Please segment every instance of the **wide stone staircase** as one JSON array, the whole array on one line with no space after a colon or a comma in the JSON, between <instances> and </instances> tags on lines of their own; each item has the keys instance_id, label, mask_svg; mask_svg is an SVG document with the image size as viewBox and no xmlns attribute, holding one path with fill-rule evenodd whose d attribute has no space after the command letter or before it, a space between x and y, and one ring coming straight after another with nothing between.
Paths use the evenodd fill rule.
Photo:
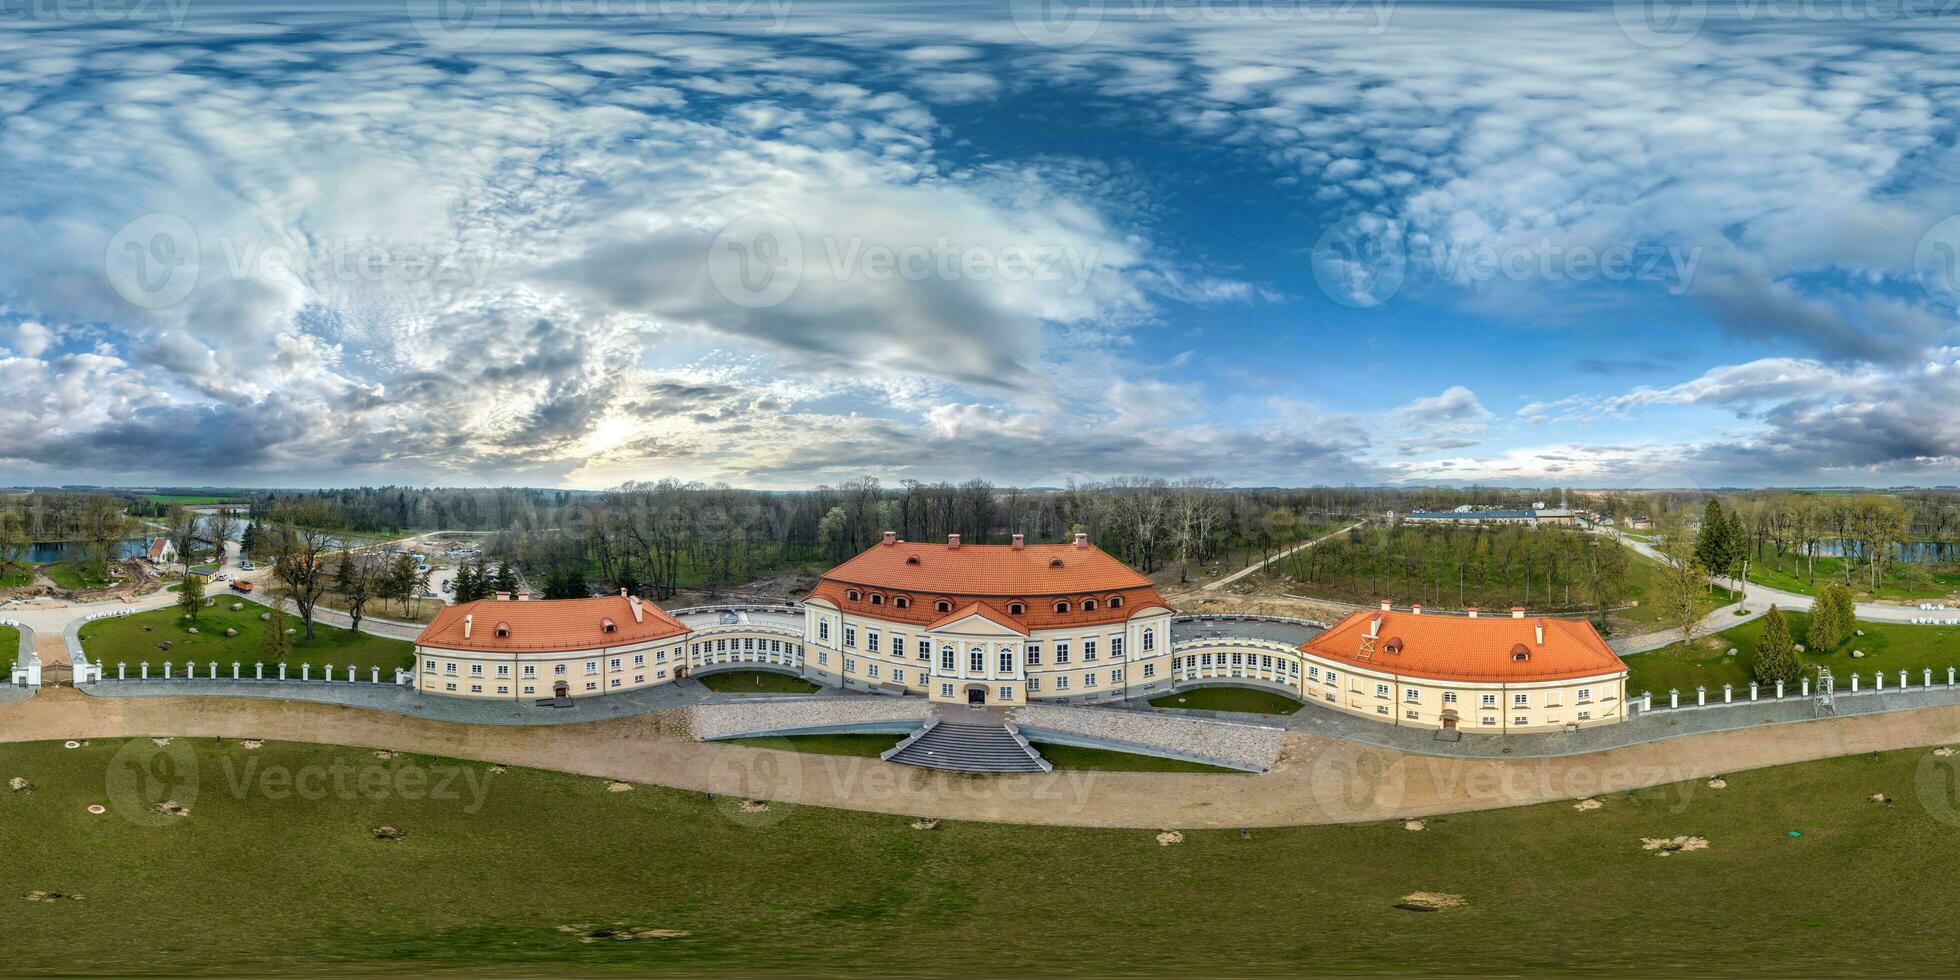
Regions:
<instances>
[{"instance_id":1,"label":"wide stone staircase","mask_svg":"<svg viewBox=\"0 0 1960 980\"><path fill-rule=\"evenodd\" d=\"M892 762L932 769L974 773L1002 774L1047 772L1053 768L1009 722L953 721L935 718L893 748L881 754L881 758Z\"/></svg>"}]
</instances>

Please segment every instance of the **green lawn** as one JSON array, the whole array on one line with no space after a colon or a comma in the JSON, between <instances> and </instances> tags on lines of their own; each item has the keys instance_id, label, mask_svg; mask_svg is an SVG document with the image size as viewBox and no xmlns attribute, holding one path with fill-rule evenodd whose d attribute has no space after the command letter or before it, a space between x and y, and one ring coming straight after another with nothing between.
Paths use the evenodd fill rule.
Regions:
<instances>
[{"instance_id":1,"label":"green lawn","mask_svg":"<svg viewBox=\"0 0 1960 980\"><path fill-rule=\"evenodd\" d=\"M1638 604L1613 612L1610 621L1617 635L1634 635L1652 632L1666 628L1666 624L1662 621L1662 608L1654 602L1654 576L1660 565L1655 561L1637 553L1630 553L1627 580L1624 596L1626 602ZM1704 592L1699 597L1703 615L1719 606L1724 600L1717 595Z\"/></svg>"},{"instance_id":2,"label":"green lawn","mask_svg":"<svg viewBox=\"0 0 1960 980\"><path fill-rule=\"evenodd\" d=\"M1080 771L1214 773L1244 775L1237 770L1174 759L1093 748L1088 748L1032 741L1031 745L1058 770Z\"/></svg>"},{"instance_id":3,"label":"green lawn","mask_svg":"<svg viewBox=\"0 0 1960 980\"><path fill-rule=\"evenodd\" d=\"M176 606L126 617L98 620L83 626L80 635L89 658L103 664L105 677L115 677L117 662L127 663L127 676L138 676L140 662L150 662L152 676L160 676L162 663L168 659L179 677L186 659L194 659L204 672L212 660L218 662L220 671L228 675L232 661L240 662L247 674L259 658L265 623L259 617L267 608L245 600L243 611L231 612L230 604L241 600L216 592L217 604L202 610L195 624L185 622ZM384 679L392 681L392 668L413 666L413 646L410 642L316 624L316 638L308 642L297 616L287 616L288 627L302 631L292 637L294 647L286 660L289 676L298 676L301 664L312 664L315 677L327 663L336 666L336 675L344 678L347 665L357 666L359 679L368 679L372 665L381 667ZM173 645L169 651L157 650L157 642L169 640ZM227 627L239 630L237 638L223 635ZM194 624L199 634L186 632ZM268 662L268 675L277 670Z\"/></svg>"},{"instance_id":4,"label":"green lawn","mask_svg":"<svg viewBox=\"0 0 1960 980\"><path fill-rule=\"evenodd\" d=\"M1207 687L1175 692L1150 699L1152 706L1183 709L1266 714L1290 714L1302 707L1300 701L1262 689L1227 687Z\"/></svg>"},{"instance_id":5,"label":"green lawn","mask_svg":"<svg viewBox=\"0 0 1960 980\"><path fill-rule=\"evenodd\" d=\"M1860 598L1908 601L1944 599L1960 592L1960 568L1900 563L1888 567L1884 585L1875 593L1866 586L1868 580L1860 576L1855 568L1851 577L1851 588ZM1765 558L1751 563L1749 580L1772 588L1813 596L1822 584L1844 581L1843 558L1819 557L1814 560L1814 570L1800 556L1790 555L1781 559Z\"/></svg>"},{"instance_id":6,"label":"green lawn","mask_svg":"<svg viewBox=\"0 0 1960 980\"><path fill-rule=\"evenodd\" d=\"M41 566L41 572L56 585L64 589L79 590L101 588L112 584L110 580L99 577L91 566L82 563L64 562Z\"/></svg>"},{"instance_id":7,"label":"green lawn","mask_svg":"<svg viewBox=\"0 0 1960 980\"><path fill-rule=\"evenodd\" d=\"M650 787L612 794L599 779L416 756L376 760L368 750L273 743L252 751L236 743L96 740L73 751L51 742L7 747L6 774L31 780L32 792L0 792L0 835L10 847L8 971L26 973L422 973L935 975L1429 973L1653 973L1656 964L1692 964L1690 972L1754 974L1782 962L1819 974L1950 973L1954 954L1943 942L1960 890L1954 799L1915 791L1952 785L1950 763L1920 749L1728 775L1723 791L1696 782L1602 797L1603 809L1578 813L1567 803L1430 818L1420 834L1392 822L1321 828L1185 831L1181 844L1159 845L1157 832L940 822L934 830L913 830L914 816L832 811L781 804L746 814L736 800ZM1260 921L1223 942L1195 938L1186 926L1242 910ZM1462 895L1464 906L1425 915L1392 907L1415 890ZM1641 838L1704 836L1709 848L1657 859ZM584 941L599 928L677 930L677 937ZM279 781L298 772L325 790L304 798ZM165 798L188 806L188 817L157 816L147 808ZM78 901L23 902L33 890L84 896ZM383 824L406 832L399 842L374 839Z\"/></svg>"},{"instance_id":8,"label":"green lawn","mask_svg":"<svg viewBox=\"0 0 1960 980\"><path fill-rule=\"evenodd\" d=\"M1114 751L1030 742L1056 769L1083 771L1238 773L1234 770L1177 760ZM876 758L899 742L903 736L892 734L812 734L802 735L754 737L728 740L733 743L759 748L808 753Z\"/></svg>"},{"instance_id":9,"label":"green lawn","mask_svg":"<svg viewBox=\"0 0 1960 980\"><path fill-rule=\"evenodd\" d=\"M34 582L34 574L31 567L17 567L4 573L0 573L0 590L29 586Z\"/></svg>"},{"instance_id":10,"label":"green lawn","mask_svg":"<svg viewBox=\"0 0 1960 980\"><path fill-rule=\"evenodd\" d=\"M0 673L5 675L4 679L0 679L1 684L11 679L11 669L19 653L20 634L16 628L9 626L0 626Z\"/></svg>"},{"instance_id":11,"label":"green lawn","mask_svg":"<svg viewBox=\"0 0 1960 980\"><path fill-rule=\"evenodd\" d=\"M1933 668L1936 681L1943 682L1947 666L1960 666L1960 628L1859 622L1867 636L1852 638L1835 651L1810 650L1798 656L1815 682L1811 664L1828 666L1842 689L1848 689L1851 672L1863 675L1862 685L1870 686L1874 671L1886 670L1889 684L1896 685L1898 670L1909 670L1913 684L1919 683L1924 668ZM1761 618L1688 644L1675 643L1663 649L1624 657L1629 667L1628 690L1634 694L1648 690L1663 699L1670 688L1689 694L1697 686L1707 686L1717 696L1723 683L1733 683L1739 692L1746 691L1763 622ZM1806 613L1784 613L1798 642L1803 644ZM1849 656L1856 649L1868 654L1861 659ZM1731 646L1739 651L1735 658L1724 655Z\"/></svg>"},{"instance_id":12,"label":"green lawn","mask_svg":"<svg viewBox=\"0 0 1960 980\"><path fill-rule=\"evenodd\" d=\"M714 692L732 693L808 694L821 690L820 686L798 677L766 671L731 672L704 675L693 678Z\"/></svg>"},{"instance_id":13,"label":"green lawn","mask_svg":"<svg viewBox=\"0 0 1960 980\"><path fill-rule=\"evenodd\" d=\"M877 758L885 751L892 749L904 736L896 734L811 734L807 735L755 737L725 740L729 743L764 749L815 754Z\"/></svg>"}]
</instances>

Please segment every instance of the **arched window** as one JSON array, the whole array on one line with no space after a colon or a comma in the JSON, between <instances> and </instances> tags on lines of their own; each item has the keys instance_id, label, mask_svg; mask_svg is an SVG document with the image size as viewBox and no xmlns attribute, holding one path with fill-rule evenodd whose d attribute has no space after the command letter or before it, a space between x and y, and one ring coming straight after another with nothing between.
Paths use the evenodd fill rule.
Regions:
<instances>
[{"instance_id":1,"label":"arched window","mask_svg":"<svg viewBox=\"0 0 1960 980\"><path fill-rule=\"evenodd\" d=\"M909 608L909 598L904 596L898 596L892 601L896 608L903 609Z\"/></svg>"},{"instance_id":2,"label":"arched window","mask_svg":"<svg viewBox=\"0 0 1960 980\"><path fill-rule=\"evenodd\" d=\"M1053 608L1055 613L1060 614L1067 614L1070 610L1070 603L1065 600L1055 602Z\"/></svg>"},{"instance_id":3,"label":"arched window","mask_svg":"<svg viewBox=\"0 0 1960 980\"><path fill-rule=\"evenodd\" d=\"M946 599L940 599L935 602L935 610L940 613L950 613L952 610L952 604L950 600Z\"/></svg>"},{"instance_id":4,"label":"arched window","mask_svg":"<svg viewBox=\"0 0 1960 980\"><path fill-rule=\"evenodd\" d=\"M955 670L954 662L955 654L955 650L950 646L942 646L940 653L940 669L945 672L951 672Z\"/></svg>"},{"instance_id":5,"label":"arched window","mask_svg":"<svg viewBox=\"0 0 1960 980\"><path fill-rule=\"evenodd\" d=\"M1083 599L1081 606L1083 611L1094 611L1097 607L1097 602L1094 598Z\"/></svg>"},{"instance_id":6,"label":"arched window","mask_svg":"<svg viewBox=\"0 0 1960 980\"><path fill-rule=\"evenodd\" d=\"M855 589L847 590L847 600L854 602L860 601L861 597L861 593Z\"/></svg>"},{"instance_id":7,"label":"arched window","mask_svg":"<svg viewBox=\"0 0 1960 980\"><path fill-rule=\"evenodd\" d=\"M917 555L909 556L906 560L906 564L911 565L918 565L922 563Z\"/></svg>"},{"instance_id":8,"label":"arched window","mask_svg":"<svg viewBox=\"0 0 1960 980\"><path fill-rule=\"evenodd\" d=\"M494 632L495 636L499 638L508 638L510 635L510 628L507 622L500 622L495 625Z\"/></svg>"},{"instance_id":9,"label":"arched window","mask_svg":"<svg viewBox=\"0 0 1960 980\"><path fill-rule=\"evenodd\" d=\"M1018 616L1025 615L1026 607L1024 603L1018 601L1009 603L1008 608L1009 615Z\"/></svg>"},{"instance_id":10,"label":"arched window","mask_svg":"<svg viewBox=\"0 0 1960 980\"><path fill-rule=\"evenodd\" d=\"M1124 603L1123 597L1119 595L1114 595L1107 598L1107 605L1112 609L1121 608Z\"/></svg>"},{"instance_id":11,"label":"arched window","mask_svg":"<svg viewBox=\"0 0 1960 980\"><path fill-rule=\"evenodd\" d=\"M617 629L615 622L609 619L602 619L602 631L609 634L616 633Z\"/></svg>"},{"instance_id":12,"label":"arched window","mask_svg":"<svg viewBox=\"0 0 1960 980\"><path fill-rule=\"evenodd\" d=\"M1147 628L1142 631L1141 640L1142 651L1148 652L1153 651L1155 646L1155 635L1154 628Z\"/></svg>"},{"instance_id":13,"label":"arched window","mask_svg":"<svg viewBox=\"0 0 1960 980\"><path fill-rule=\"evenodd\" d=\"M1061 558L1052 558L1049 563L1049 568L1062 568L1064 564Z\"/></svg>"},{"instance_id":14,"label":"arched window","mask_svg":"<svg viewBox=\"0 0 1960 980\"><path fill-rule=\"evenodd\" d=\"M875 605L884 605L884 596L879 593L871 593L869 597L870 604Z\"/></svg>"},{"instance_id":15,"label":"arched window","mask_svg":"<svg viewBox=\"0 0 1960 980\"><path fill-rule=\"evenodd\" d=\"M985 652L981 647L970 648L968 672L975 674L983 674L985 670Z\"/></svg>"},{"instance_id":16,"label":"arched window","mask_svg":"<svg viewBox=\"0 0 1960 980\"><path fill-rule=\"evenodd\" d=\"M819 620L818 627L818 633L820 641L829 641L831 634L830 620Z\"/></svg>"}]
</instances>

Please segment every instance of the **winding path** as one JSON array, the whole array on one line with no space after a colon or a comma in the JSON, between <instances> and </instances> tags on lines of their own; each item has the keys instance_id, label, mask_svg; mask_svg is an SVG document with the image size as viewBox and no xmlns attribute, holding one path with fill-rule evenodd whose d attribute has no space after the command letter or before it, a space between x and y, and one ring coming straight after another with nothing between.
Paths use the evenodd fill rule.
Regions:
<instances>
[{"instance_id":1,"label":"winding path","mask_svg":"<svg viewBox=\"0 0 1960 980\"><path fill-rule=\"evenodd\" d=\"M1212 582L1200 586L1179 595L1187 595L1217 591L1232 583L1255 573L1298 552L1311 548L1330 539L1349 532L1367 523L1365 519L1341 529L1298 544L1259 562Z\"/></svg>"}]
</instances>

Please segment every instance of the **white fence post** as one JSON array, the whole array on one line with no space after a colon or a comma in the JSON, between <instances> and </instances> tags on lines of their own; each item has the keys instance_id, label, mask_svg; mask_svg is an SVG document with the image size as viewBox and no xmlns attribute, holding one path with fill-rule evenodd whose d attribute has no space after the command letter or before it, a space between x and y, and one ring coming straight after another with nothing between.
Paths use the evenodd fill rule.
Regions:
<instances>
[{"instance_id":1,"label":"white fence post","mask_svg":"<svg viewBox=\"0 0 1960 980\"><path fill-rule=\"evenodd\" d=\"M168 680L171 676L171 668L172 666L170 661L165 661L163 664L163 679Z\"/></svg>"},{"instance_id":2,"label":"white fence post","mask_svg":"<svg viewBox=\"0 0 1960 980\"><path fill-rule=\"evenodd\" d=\"M1930 668L1925 668L1923 674L1923 685L1927 688L1931 688L1933 685L1931 672Z\"/></svg>"},{"instance_id":3,"label":"white fence post","mask_svg":"<svg viewBox=\"0 0 1960 980\"><path fill-rule=\"evenodd\" d=\"M1706 686L1699 686L1696 688L1697 698L1697 705L1702 706L1706 705Z\"/></svg>"},{"instance_id":4,"label":"white fence post","mask_svg":"<svg viewBox=\"0 0 1960 980\"><path fill-rule=\"evenodd\" d=\"M218 679L218 663L213 661L209 663L209 672L208 676L212 679Z\"/></svg>"},{"instance_id":5,"label":"white fence post","mask_svg":"<svg viewBox=\"0 0 1960 980\"><path fill-rule=\"evenodd\" d=\"M1732 702L1732 689L1733 685L1726 682L1723 686L1723 703L1727 704Z\"/></svg>"},{"instance_id":6,"label":"white fence post","mask_svg":"<svg viewBox=\"0 0 1960 980\"><path fill-rule=\"evenodd\" d=\"M1749 700L1753 702L1758 700L1759 690L1759 684L1753 680L1749 686Z\"/></svg>"},{"instance_id":7,"label":"white fence post","mask_svg":"<svg viewBox=\"0 0 1960 980\"><path fill-rule=\"evenodd\" d=\"M1859 675L1854 672L1851 676L1851 692L1855 694L1860 690L1860 682Z\"/></svg>"},{"instance_id":8,"label":"white fence post","mask_svg":"<svg viewBox=\"0 0 1960 980\"><path fill-rule=\"evenodd\" d=\"M278 679L284 682L287 678L287 665L282 662L278 664Z\"/></svg>"},{"instance_id":9,"label":"white fence post","mask_svg":"<svg viewBox=\"0 0 1960 980\"><path fill-rule=\"evenodd\" d=\"M119 681L126 679L126 664L119 661L117 665L117 676Z\"/></svg>"},{"instance_id":10,"label":"white fence post","mask_svg":"<svg viewBox=\"0 0 1960 980\"><path fill-rule=\"evenodd\" d=\"M1775 697L1780 700L1784 695L1784 683L1782 679L1778 679L1775 684Z\"/></svg>"},{"instance_id":11,"label":"white fence post","mask_svg":"<svg viewBox=\"0 0 1960 980\"><path fill-rule=\"evenodd\" d=\"M379 684L380 671L378 666L373 666L371 669L371 683Z\"/></svg>"},{"instance_id":12,"label":"white fence post","mask_svg":"<svg viewBox=\"0 0 1960 980\"><path fill-rule=\"evenodd\" d=\"M195 662L187 660L185 678L188 680L193 680L196 678L195 671Z\"/></svg>"},{"instance_id":13,"label":"white fence post","mask_svg":"<svg viewBox=\"0 0 1960 980\"><path fill-rule=\"evenodd\" d=\"M1907 680L1907 672L1903 668L1900 672L1899 685L1902 690L1909 686Z\"/></svg>"},{"instance_id":14,"label":"white fence post","mask_svg":"<svg viewBox=\"0 0 1960 980\"><path fill-rule=\"evenodd\" d=\"M1884 691L1885 672L1881 671L1875 671L1874 678L1874 691Z\"/></svg>"},{"instance_id":15,"label":"white fence post","mask_svg":"<svg viewBox=\"0 0 1960 980\"><path fill-rule=\"evenodd\" d=\"M263 680L263 661L259 662L255 662L255 680Z\"/></svg>"},{"instance_id":16,"label":"white fence post","mask_svg":"<svg viewBox=\"0 0 1960 980\"><path fill-rule=\"evenodd\" d=\"M142 680L147 680L149 676L149 669L147 661L145 661L140 663L140 676Z\"/></svg>"},{"instance_id":17,"label":"white fence post","mask_svg":"<svg viewBox=\"0 0 1960 980\"><path fill-rule=\"evenodd\" d=\"M1800 695L1804 697L1808 697L1810 693L1810 680L1808 676L1800 678Z\"/></svg>"},{"instance_id":18,"label":"white fence post","mask_svg":"<svg viewBox=\"0 0 1960 980\"><path fill-rule=\"evenodd\" d=\"M347 680L351 683L356 681L356 667L353 665L348 665L348 675Z\"/></svg>"},{"instance_id":19,"label":"white fence post","mask_svg":"<svg viewBox=\"0 0 1960 980\"><path fill-rule=\"evenodd\" d=\"M232 665L232 680L240 680L241 662L234 661Z\"/></svg>"},{"instance_id":20,"label":"white fence post","mask_svg":"<svg viewBox=\"0 0 1960 980\"><path fill-rule=\"evenodd\" d=\"M1670 708L1679 708L1679 693L1678 689L1670 689L1669 693L1670 701Z\"/></svg>"},{"instance_id":21,"label":"white fence post","mask_svg":"<svg viewBox=\"0 0 1960 980\"><path fill-rule=\"evenodd\" d=\"M310 680L310 664L302 664L302 681Z\"/></svg>"}]
</instances>

